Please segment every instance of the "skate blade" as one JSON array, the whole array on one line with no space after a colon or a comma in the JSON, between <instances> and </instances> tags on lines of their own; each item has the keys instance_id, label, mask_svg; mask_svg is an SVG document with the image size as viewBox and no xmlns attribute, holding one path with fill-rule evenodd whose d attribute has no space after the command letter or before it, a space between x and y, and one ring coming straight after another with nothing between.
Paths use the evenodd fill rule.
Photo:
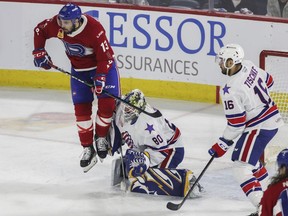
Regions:
<instances>
[{"instance_id":1,"label":"skate blade","mask_svg":"<svg viewBox=\"0 0 288 216\"><path fill-rule=\"evenodd\" d=\"M83 168L84 173L86 173L97 163L97 159L96 154L94 158L93 156L93 158L88 166L84 167Z\"/></svg>"},{"instance_id":2,"label":"skate blade","mask_svg":"<svg viewBox=\"0 0 288 216\"><path fill-rule=\"evenodd\" d=\"M125 178L124 180L121 181L120 186L120 190L126 192L127 192L128 188L128 181L127 183Z\"/></svg>"},{"instance_id":3,"label":"skate blade","mask_svg":"<svg viewBox=\"0 0 288 216\"><path fill-rule=\"evenodd\" d=\"M110 147L108 150L108 154L109 156L113 156L112 151L112 149Z\"/></svg>"}]
</instances>

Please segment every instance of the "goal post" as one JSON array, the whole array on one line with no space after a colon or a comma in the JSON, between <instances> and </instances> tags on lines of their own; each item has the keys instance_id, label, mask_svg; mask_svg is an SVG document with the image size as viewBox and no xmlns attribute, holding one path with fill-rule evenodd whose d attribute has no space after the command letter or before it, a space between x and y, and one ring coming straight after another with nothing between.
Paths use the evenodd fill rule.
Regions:
<instances>
[{"instance_id":1,"label":"goal post","mask_svg":"<svg viewBox=\"0 0 288 216\"><path fill-rule=\"evenodd\" d=\"M260 59L259 66L273 76L274 84L270 91L272 98L276 104L285 123L285 125L279 129L279 131L274 139L268 145L266 149L262 159L265 163L274 162L279 152L283 149L288 147L288 51L263 50L260 54Z\"/></svg>"}]
</instances>

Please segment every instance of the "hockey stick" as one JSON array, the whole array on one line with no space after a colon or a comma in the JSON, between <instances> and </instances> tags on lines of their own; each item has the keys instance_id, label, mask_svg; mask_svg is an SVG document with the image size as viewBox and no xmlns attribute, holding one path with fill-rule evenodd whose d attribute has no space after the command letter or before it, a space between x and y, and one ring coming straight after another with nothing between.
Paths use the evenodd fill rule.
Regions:
<instances>
[{"instance_id":1,"label":"hockey stick","mask_svg":"<svg viewBox=\"0 0 288 216\"><path fill-rule=\"evenodd\" d=\"M121 142L119 149L120 147L121 162L122 167L121 171L122 171L123 178L120 184L121 190L124 186L125 187L124 191L127 192L127 188L125 174L124 164L124 160L122 148L122 144Z\"/></svg>"},{"instance_id":2,"label":"hockey stick","mask_svg":"<svg viewBox=\"0 0 288 216\"><path fill-rule=\"evenodd\" d=\"M208 162L196 180L183 199L179 204L177 204L170 202L167 203L166 207L171 210L176 211L180 209L195 187L200 180L203 175L204 174L206 170L212 162L215 157L215 155L213 155Z\"/></svg>"},{"instance_id":3,"label":"hockey stick","mask_svg":"<svg viewBox=\"0 0 288 216\"><path fill-rule=\"evenodd\" d=\"M103 89L102 92L110 97L111 97L124 103L132 107L140 112L142 112L149 116L154 117L152 118L157 118L162 116L161 112L159 110L155 110L157 111L153 113L150 113L128 102L119 97L109 93L109 92ZM69 72L55 65L50 62L49 61L49 65L53 68L65 74L70 76L72 78L86 85L91 88L95 86L94 85L89 83L85 81L80 79L73 75Z\"/></svg>"}]
</instances>

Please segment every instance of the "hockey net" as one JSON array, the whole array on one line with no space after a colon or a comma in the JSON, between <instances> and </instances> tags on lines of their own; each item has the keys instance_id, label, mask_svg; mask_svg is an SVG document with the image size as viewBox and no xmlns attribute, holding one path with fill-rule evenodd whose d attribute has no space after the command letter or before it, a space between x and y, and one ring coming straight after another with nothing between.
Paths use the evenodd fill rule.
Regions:
<instances>
[{"instance_id":1,"label":"hockey net","mask_svg":"<svg viewBox=\"0 0 288 216\"><path fill-rule=\"evenodd\" d=\"M268 145L263 156L263 159L265 163L275 162L277 156L279 152L285 148L288 148L288 52L267 50L263 50L260 55L260 67L266 71L271 74L274 80L274 84L271 90L271 96L274 101L277 105L285 124L279 131L274 139Z\"/></svg>"}]
</instances>

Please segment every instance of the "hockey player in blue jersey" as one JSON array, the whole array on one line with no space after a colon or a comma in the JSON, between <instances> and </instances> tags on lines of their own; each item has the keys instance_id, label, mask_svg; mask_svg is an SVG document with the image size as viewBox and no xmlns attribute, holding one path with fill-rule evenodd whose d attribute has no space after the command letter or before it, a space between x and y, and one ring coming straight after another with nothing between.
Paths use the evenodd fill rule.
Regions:
<instances>
[{"instance_id":1,"label":"hockey player in blue jersey","mask_svg":"<svg viewBox=\"0 0 288 216\"><path fill-rule=\"evenodd\" d=\"M154 118L145 114L126 104L122 103L117 107L113 122L113 127L117 129L118 137L120 136L123 142L127 145L127 149L125 157L125 164L127 176L129 180L129 190L133 192L162 195L185 196L191 184L197 179L189 169L177 169L184 157L184 146L179 128L162 116L162 114L158 117ZM158 111L146 102L143 92L138 89L134 89L123 97L125 101L146 111L152 113ZM198 196L203 189L199 183L191 195ZM114 184L120 183L117 180Z\"/></svg>"}]
</instances>

